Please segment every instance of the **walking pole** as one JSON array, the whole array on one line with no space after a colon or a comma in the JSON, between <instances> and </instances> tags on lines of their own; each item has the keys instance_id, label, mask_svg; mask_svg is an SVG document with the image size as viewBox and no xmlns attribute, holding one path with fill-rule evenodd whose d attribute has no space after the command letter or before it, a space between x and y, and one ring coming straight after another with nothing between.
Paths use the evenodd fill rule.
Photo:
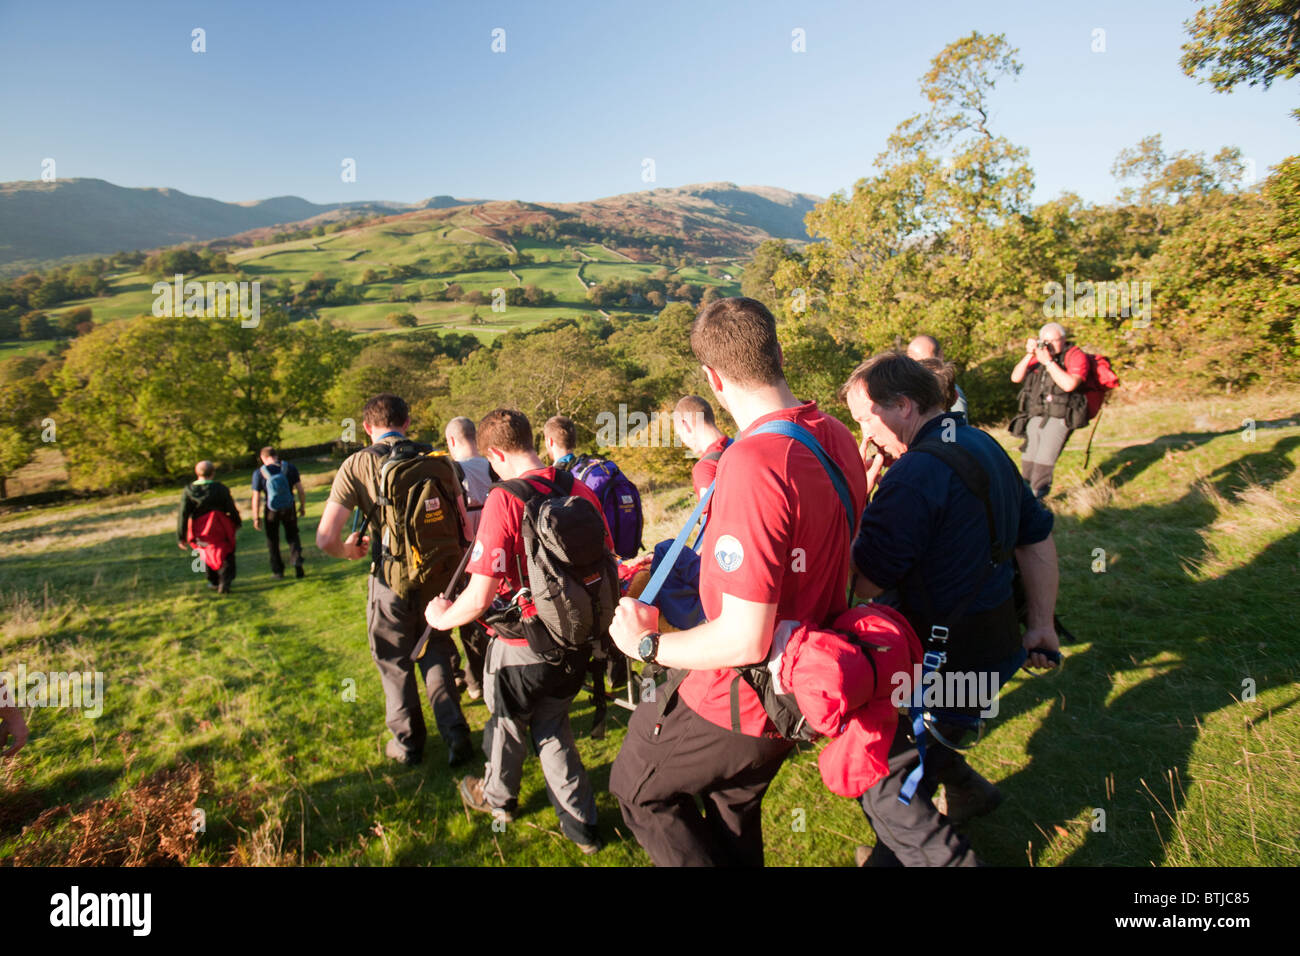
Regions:
<instances>
[{"instance_id":1,"label":"walking pole","mask_svg":"<svg viewBox=\"0 0 1300 956\"><path fill-rule=\"evenodd\" d=\"M1088 466L1090 459L1090 452L1094 436L1098 426L1101 415L1104 410L1104 402L1094 420L1094 424L1091 430L1085 454L1085 460L1083 470L1086 476L1088 470Z\"/></svg>"},{"instance_id":2,"label":"walking pole","mask_svg":"<svg viewBox=\"0 0 1300 956\"><path fill-rule=\"evenodd\" d=\"M463 556L455 572L440 597L449 600L456 585L464 573L472 553L472 548L467 547ZM418 661L422 656L433 631L431 625L427 625L409 659L413 662Z\"/></svg>"}]
</instances>

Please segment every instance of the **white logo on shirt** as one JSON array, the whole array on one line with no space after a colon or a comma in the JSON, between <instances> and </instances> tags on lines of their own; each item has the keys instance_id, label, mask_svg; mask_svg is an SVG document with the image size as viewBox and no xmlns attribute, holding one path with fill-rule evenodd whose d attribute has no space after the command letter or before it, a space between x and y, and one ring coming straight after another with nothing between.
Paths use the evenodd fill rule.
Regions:
<instances>
[{"instance_id":1,"label":"white logo on shirt","mask_svg":"<svg viewBox=\"0 0 1300 956\"><path fill-rule=\"evenodd\" d=\"M738 539L730 535L722 535L715 544L714 556L720 568L725 572L732 572L739 568L744 558L743 546Z\"/></svg>"},{"instance_id":2,"label":"white logo on shirt","mask_svg":"<svg viewBox=\"0 0 1300 956\"><path fill-rule=\"evenodd\" d=\"M471 554L471 561L477 561L482 557L484 550L483 543L476 541Z\"/></svg>"}]
</instances>

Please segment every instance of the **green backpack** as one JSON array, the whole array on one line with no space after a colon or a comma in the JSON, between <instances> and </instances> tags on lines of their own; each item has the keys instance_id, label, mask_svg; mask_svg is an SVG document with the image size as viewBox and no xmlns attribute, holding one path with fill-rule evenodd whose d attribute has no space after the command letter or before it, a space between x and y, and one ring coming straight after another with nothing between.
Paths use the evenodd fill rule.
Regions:
<instances>
[{"instance_id":1,"label":"green backpack","mask_svg":"<svg viewBox=\"0 0 1300 956\"><path fill-rule=\"evenodd\" d=\"M379 442L365 451L382 458L375 512L367 518L372 525L372 572L401 598L438 593L448 585L469 543L460 467L448 456L432 453L431 447L403 438L390 446Z\"/></svg>"}]
</instances>

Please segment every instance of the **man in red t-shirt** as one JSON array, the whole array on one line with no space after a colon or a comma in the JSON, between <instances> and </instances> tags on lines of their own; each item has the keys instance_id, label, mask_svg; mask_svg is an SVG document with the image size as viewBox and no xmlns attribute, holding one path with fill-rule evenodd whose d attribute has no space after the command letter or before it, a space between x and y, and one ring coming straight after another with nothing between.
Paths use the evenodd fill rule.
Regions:
<instances>
[{"instance_id":1,"label":"man in red t-shirt","mask_svg":"<svg viewBox=\"0 0 1300 956\"><path fill-rule=\"evenodd\" d=\"M732 297L706 307L692 325L691 346L715 395L742 431L719 463L701 560L700 595L708 622L689 630L657 635L657 609L626 598L621 601L610 633L623 652L671 669L690 670L673 699L638 707L610 776L610 791L619 799L625 821L657 865L762 865L761 798L794 744L776 735L756 694L733 668L766 661L777 629L786 620L822 624L845 609L851 545L865 497L865 477L854 437L844 425L794 397L785 380L773 316L759 301ZM769 433L746 438L760 425L777 419L795 422L809 430L846 478L853 507L849 515L815 454L794 439ZM703 816L695 806L697 794L706 804Z\"/></svg>"},{"instance_id":2,"label":"man in red t-shirt","mask_svg":"<svg viewBox=\"0 0 1300 956\"><path fill-rule=\"evenodd\" d=\"M692 469L692 484L697 497L701 497L714 479L721 456L732 440L717 427L712 406L702 397L692 395L681 398L674 409L673 420L676 433L682 441L699 459Z\"/></svg>"},{"instance_id":3,"label":"man in red t-shirt","mask_svg":"<svg viewBox=\"0 0 1300 956\"><path fill-rule=\"evenodd\" d=\"M465 777L460 784L461 796L470 807L490 813L503 824L513 820L529 739L536 748L551 801L565 835L588 854L600 848L594 795L575 743L569 720L570 706L582 684L590 654L589 648L543 658L521 637L507 637L488 628L492 639L486 655L483 685L485 702L492 716L484 730L483 745L487 760L484 778ZM470 583L454 602L439 597L428 604L426 620L437 631L470 624L486 613L499 596L505 604L529 582L522 533L523 501L494 485L484 505L468 568ZM558 483L555 467L545 467L536 453L529 419L516 409L496 409L477 425L479 448L503 481L524 477L544 496L554 493L543 482ZM588 500L601 513L599 500L581 481L573 481L571 494ZM613 555L613 542L606 527L606 546Z\"/></svg>"}]
</instances>

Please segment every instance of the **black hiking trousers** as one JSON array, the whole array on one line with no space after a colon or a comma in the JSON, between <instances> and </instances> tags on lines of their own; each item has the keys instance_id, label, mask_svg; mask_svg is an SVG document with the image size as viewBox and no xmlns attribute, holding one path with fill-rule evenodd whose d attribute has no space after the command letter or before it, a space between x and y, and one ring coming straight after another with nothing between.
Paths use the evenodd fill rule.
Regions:
<instances>
[{"instance_id":1,"label":"black hiking trousers","mask_svg":"<svg viewBox=\"0 0 1300 956\"><path fill-rule=\"evenodd\" d=\"M263 518L272 574L279 575L284 574L285 566L281 555L279 535L280 528L283 527L286 542L290 549L290 562L295 568L303 566L303 556L295 508L278 510L264 510Z\"/></svg>"}]
</instances>

